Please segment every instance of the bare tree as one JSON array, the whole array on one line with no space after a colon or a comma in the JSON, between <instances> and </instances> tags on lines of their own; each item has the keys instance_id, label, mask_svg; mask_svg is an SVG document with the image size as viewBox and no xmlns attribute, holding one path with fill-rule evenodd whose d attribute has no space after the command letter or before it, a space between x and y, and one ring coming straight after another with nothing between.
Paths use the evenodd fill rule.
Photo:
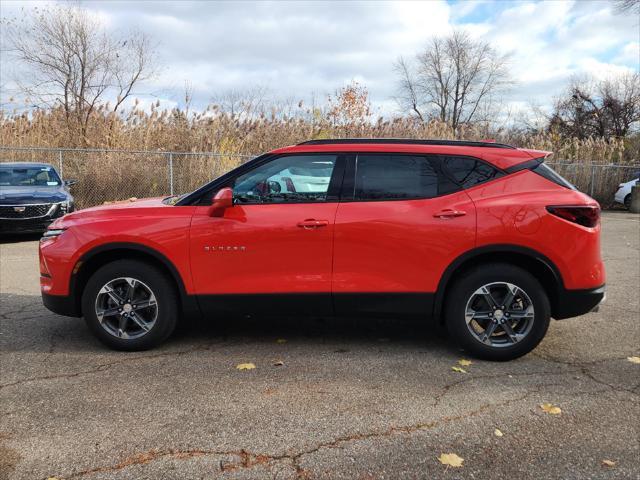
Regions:
<instances>
[{"instance_id":1,"label":"bare tree","mask_svg":"<svg viewBox=\"0 0 640 480\"><path fill-rule=\"evenodd\" d=\"M211 103L215 105L220 112L235 118L248 118L258 116L265 113L268 108L269 96L269 91L265 86L257 85L245 88L234 88L226 90L211 98Z\"/></svg>"},{"instance_id":2,"label":"bare tree","mask_svg":"<svg viewBox=\"0 0 640 480\"><path fill-rule=\"evenodd\" d=\"M625 74L599 81L588 78L573 78L564 96L556 100L553 113L549 121L550 128L554 129L567 136L572 136L582 139L590 137L622 138L638 130L640 123L640 74L636 72Z\"/></svg>"},{"instance_id":3,"label":"bare tree","mask_svg":"<svg viewBox=\"0 0 640 480\"><path fill-rule=\"evenodd\" d=\"M415 65L411 66L401 57L394 67L400 76L399 95L400 104L423 120L434 117L448 123L455 129L460 125L470 123L477 119L479 112L487 111L491 101L511 83L507 68L507 56L499 54L488 42L473 39L464 31L455 31L449 36L432 38L425 50L417 55Z\"/></svg>"},{"instance_id":4,"label":"bare tree","mask_svg":"<svg viewBox=\"0 0 640 480\"><path fill-rule=\"evenodd\" d=\"M135 87L154 73L153 66L154 55L147 36L137 31L123 36L108 33L100 22L79 6L65 4L43 9L24 10L23 19L3 19L9 53L24 67L23 75L17 82L24 95L43 105L63 108L70 131L79 130L83 143L87 142L87 130L93 113L101 106L106 107L106 98L111 95L115 100L110 110L117 111L134 92Z\"/></svg>"},{"instance_id":5,"label":"bare tree","mask_svg":"<svg viewBox=\"0 0 640 480\"><path fill-rule=\"evenodd\" d=\"M396 99L402 107L411 110L423 123L425 119L421 110L423 101L421 93L410 66L404 58L400 57L394 66L396 72L400 78L399 83L399 95Z\"/></svg>"},{"instance_id":6,"label":"bare tree","mask_svg":"<svg viewBox=\"0 0 640 480\"><path fill-rule=\"evenodd\" d=\"M627 13L631 13L640 14L640 0L615 0L615 12L622 14Z\"/></svg>"}]
</instances>

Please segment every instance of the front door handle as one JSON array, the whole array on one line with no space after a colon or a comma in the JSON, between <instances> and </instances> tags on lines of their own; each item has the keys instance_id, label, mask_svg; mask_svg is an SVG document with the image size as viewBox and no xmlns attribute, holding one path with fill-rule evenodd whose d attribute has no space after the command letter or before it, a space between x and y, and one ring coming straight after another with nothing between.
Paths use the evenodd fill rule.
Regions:
<instances>
[{"instance_id":1,"label":"front door handle","mask_svg":"<svg viewBox=\"0 0 640 480\"><path fill-rule=\"evenodd\" d=\"M329 225L329 221L327 220L323 220L307 219L303 221L302 221L297 224L297 226L306 229L313 229L327 226Z\"/></svg>"},{"instance_id":2,"label":"front door handle","mask_svg":"<svg viewBox=\"0 0 640 480\"><path fill-rule=\"evenodd\" d=\"M448 219L449 219L466 215L465 211L449 209L445 209L438 212L433 215L435 218Z\"/></svg>"}]
</instances>

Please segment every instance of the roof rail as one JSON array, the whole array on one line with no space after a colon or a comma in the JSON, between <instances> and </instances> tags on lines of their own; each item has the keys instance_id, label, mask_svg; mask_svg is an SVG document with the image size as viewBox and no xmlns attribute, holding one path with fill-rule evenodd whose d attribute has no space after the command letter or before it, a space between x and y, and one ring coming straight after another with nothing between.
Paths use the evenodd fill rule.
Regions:
<instances>
[{"instance_id":1,"label":"roof rail","mask_svg":"<svg viewBox=\"0 0 640 480\"><path fill-rule=\"evenodd\" d=\"M311 140L299 143L298 145L304 145L359 144L402 144L425 145L463 146L474 147L504 148L509 149L516 149L516 147L509 145L500 143L477 141L443 140L438 140L428 139L424 140L420 139L381 138L380 138L350 138L346 139L325 139Z\"/></svg>"}]
</instances>

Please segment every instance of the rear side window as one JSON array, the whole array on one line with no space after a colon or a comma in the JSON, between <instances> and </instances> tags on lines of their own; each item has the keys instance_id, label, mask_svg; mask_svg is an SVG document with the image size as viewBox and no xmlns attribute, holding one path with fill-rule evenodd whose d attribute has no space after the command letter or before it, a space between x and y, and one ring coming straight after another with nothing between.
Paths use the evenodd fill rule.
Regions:
<instances>
[{"instance_id":1,"label":"rear side window","mask_svg":"<svg viewBox=\"0 0 640 480\"><path fill-rule=\"evenodd\" d=\"M455 157L443 157L443 162L445 167L456 182L465 189L503 176L503 173L491 166L479 160L467 157Z\"/></svg>"},{"instance_id":2,"label":"rear side window","mask_svg":"<svg viewBox=\"0 0 640 480\"><path fill-rule=\"evenodd\" d=\"M406 155L370 155L364 154L357 157L355 181L355 200L386 200L420 198L430 198L438 195L438 173L433 159L427 157Z\"/></svg>"},{"instance_id":3,"label":"rear side window","mask_svg":"<svg viewBox=\"0 0 640 480\"><path fill-rule=\"evenodd\" d=\"M536 166L530 169L535 173L561 186L569 189L576 190L577 188L563 177L546 164L541 162Z\"/></svg>"}]
</instances>

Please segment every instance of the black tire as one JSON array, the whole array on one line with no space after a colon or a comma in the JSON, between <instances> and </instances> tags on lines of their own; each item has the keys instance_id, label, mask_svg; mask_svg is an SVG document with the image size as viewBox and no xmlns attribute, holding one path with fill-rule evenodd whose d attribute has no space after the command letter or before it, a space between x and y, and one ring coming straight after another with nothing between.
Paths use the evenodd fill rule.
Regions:
<instances>
[{"instance_id":1,"label":"black tire","mask_svg":"<svg viewBox=\"0 0 640 480\"><path fill-rule=\"evenodd\" d=\"M447 328L452 337L461 347L475 357L497 361L505 361L517 358L528 353L536 347L546 334L550 320L550 304L546 292L537 279L523 269L513 265L501 263L493 263L478 266L464 272L456 279L448 291L445 303L445 319ZM471 302L476 292L484 286L492 284L499 284L503 282L519 287L519 292L524 292L533 307L533 311L526 330L522 330L523 337L515 343L509 342L509 336L499 337L507 334L498 323L494 335L503 342L501 346L488 345L475 335L467 325L466 316L467 303ZM482 322L496 321L497 315L487 313L494 319L479 321ZM513 323L518 329L524 324ZM478 295L474 298L484 301L482 296ZM503 322L502 309L499 314ZM485 308L490 312L491 308Z\"/></svg>"},{"instance_id":2,"label":"black tire","mask_svg":"<svg viewBox=\"0 0 640 480\"><path fill-rule=\"evenodd\" d=\"M629 194L625 196L624 201L624 207L628 210L630 210L631 204L631 194Z\"/></svg>"},{"instance_id":3,"label":"black tire","mask_svg":"<svg viewBox=\"0 0 640 480\"><path fill-rule=\"evenodd\" d=\"M91 276L87 283L82 296L82 309L85 320L89 328L102 343L113 349L127 351L138 351L150 349L160 344L170 336L176 327L178 315L178 298L174 281L158 268L150 264L134 260L117 260L101 267ZM143 283L142 294L146 292L145 287L151 290L155 298L154 321L148 332L144 333L140 329L138 338L120 338L109 332L98 319L96 308L101 289L108 283L118 279L127 277L135 279ZM115 323L120 316L108 316L108 322ZM135 329L137 325L131 324L131 328Z\"/></svg>"}]
</instances>

